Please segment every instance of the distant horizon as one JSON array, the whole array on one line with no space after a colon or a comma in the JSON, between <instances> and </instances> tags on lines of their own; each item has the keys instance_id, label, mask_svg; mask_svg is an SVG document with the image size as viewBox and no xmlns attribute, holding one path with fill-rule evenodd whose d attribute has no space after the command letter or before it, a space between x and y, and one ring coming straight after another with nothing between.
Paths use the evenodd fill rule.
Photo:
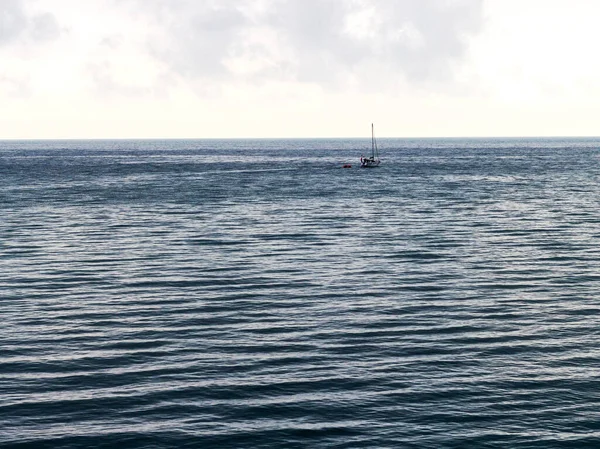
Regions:
<instances>
[{"instance_id":1,"label":"distant horizon","mask_svg":"<svg viewBox=\"0 0 600 449\"><path fill-rule=\"evenodd\" d=\"M0 138L0 142L37 141L129 141L153 141L186 140L192 141L199 140L371 140L370 136L359 137L355 136L342 137L338 136L328 137L316 136L314 137L113 137L79 137L57 138ZM466 139L466 140L499 139L600 139L600 135L560 136L562 135L548 136L540 135L536 136L532 135L526 135L522 136L431 136L425 137L413 136L407 137L399 136L376 136L377 140L385 139L390 140L437 140L442 139L453 140Z\"/></svg>"}]
</instances>

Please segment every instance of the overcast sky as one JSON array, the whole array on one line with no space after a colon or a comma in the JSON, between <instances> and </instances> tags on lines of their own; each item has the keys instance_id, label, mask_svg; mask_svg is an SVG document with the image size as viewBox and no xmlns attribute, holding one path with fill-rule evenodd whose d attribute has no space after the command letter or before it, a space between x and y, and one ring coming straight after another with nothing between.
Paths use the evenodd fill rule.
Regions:
<instances>
[{"instance_id":1,"label":"overcast sky","mask_svg":"<svg viewBox=\"0 0 600 449\"><path fill-rule=\"evenodd\" d=\"M373 121L379 136L400 137L475 136L600 136L596 113L600 105L600 59L598 55L600 2L595 0L0 0L0 138L164 138L247 137L367 137Z\"/></svg>"}]
</instances>

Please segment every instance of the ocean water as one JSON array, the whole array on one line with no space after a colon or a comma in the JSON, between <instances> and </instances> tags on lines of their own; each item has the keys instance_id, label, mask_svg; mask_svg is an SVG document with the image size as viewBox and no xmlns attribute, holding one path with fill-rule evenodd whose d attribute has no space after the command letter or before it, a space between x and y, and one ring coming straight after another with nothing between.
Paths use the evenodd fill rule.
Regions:
<instances>
[{"instance_id":1,"label":"ocean water","mask_svg":"<svg viewBox=\"0 0 600 449\"><path fill-rule=\"evenodd\" d=\"M0 141L0 447L33 448L507 448L600 447L600 139L380 139L382 165L375 169L358 169L358 160L370 143L366 140L305 140Z\"/></svg>"}]
</instances>

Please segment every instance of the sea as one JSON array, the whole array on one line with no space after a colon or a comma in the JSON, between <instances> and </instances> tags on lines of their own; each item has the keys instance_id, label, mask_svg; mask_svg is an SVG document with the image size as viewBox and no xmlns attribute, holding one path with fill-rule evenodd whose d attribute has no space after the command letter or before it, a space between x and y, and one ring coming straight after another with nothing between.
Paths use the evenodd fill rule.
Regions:
<instances>
[{"instance_id":1,"label":"sea","mask_svg":"<svg viewBox=\"0 0 600 449\"><path fill-rule=\"evenodd\" d=\"M368 139L130 140L0 141L0 448L600 448L600 138L480 139L379 139L381 166L362 170L358 159L370 151Z\"/></svg>"}]
</instances>

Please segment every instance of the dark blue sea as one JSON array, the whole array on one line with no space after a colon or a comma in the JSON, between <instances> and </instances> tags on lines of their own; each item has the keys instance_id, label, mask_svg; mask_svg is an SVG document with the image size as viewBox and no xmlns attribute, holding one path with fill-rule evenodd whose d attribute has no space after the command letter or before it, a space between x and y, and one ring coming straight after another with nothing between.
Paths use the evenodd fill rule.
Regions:
<instances>
[{"instance_id":1,"label":"dark blue sea","mask_svg":"<svg viewBox=\"0 0 600 449\"><path fill-rule=\"evenodd\" d=\"M360 154L366 154L370 140L248 140L0 141L0 448L600 448L600 139L555 139L380 139L381 167L358 169Z\"/></svg>"}]
</instances>

